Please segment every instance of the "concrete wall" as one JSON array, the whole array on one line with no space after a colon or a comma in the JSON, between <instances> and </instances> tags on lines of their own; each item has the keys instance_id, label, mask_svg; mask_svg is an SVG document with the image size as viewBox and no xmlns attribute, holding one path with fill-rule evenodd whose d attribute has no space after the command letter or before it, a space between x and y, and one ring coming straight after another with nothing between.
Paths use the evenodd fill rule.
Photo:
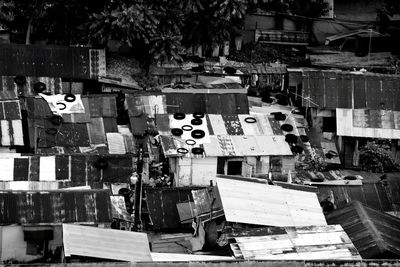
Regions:
<instances>
[{"instance_id":1,"label":"concrete wall","mask_svg":"<svg viewBox=\"0 0 400 267\"><path fill-rule=\"evenodd\" d=\"M215 179L217 172L217 157L195 158L189 158L183 157L181 158L171 158L170 161L171 170L174 174L175 180L175 185L180 187L183 186L187 186L198 185L202 186L206 185L210 185L210 179L215 183Z\"/></svg>"},{"instance_id":2,"label":"concrete wall","mask_svg":"<svg viewBox=\"0 0 400 267\"><path fill-rule=\"evenodd\" d=\"M11 225L9 226L4 226L0 227L1 246L0 247L0 261L4 261L15 260L19 262L25 262L30 261L41 258L43 255L27 255L27 243L24 239L24 234L23 227L19 225ZM53 240L49 242L49 250L55 250L57 247L62 246L62 230L61 226L53 226Z\"/></svg>"}]
</instances>

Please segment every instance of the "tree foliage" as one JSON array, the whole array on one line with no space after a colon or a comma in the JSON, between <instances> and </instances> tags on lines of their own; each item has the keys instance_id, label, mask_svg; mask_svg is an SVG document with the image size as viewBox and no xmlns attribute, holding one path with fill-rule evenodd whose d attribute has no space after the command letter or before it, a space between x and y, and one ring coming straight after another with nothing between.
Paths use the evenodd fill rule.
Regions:
<instances>
[{"instance_id":1,"label":"tree foliage","mask_svg":"<svg viewBox=\"0 0 400 267\"><path fill-rule=\"evenodd\" d=\"M382 173L385 172L390 172L398 170L398 165L395 161L391 155L390 150L389 151L390 146L386 145L379 144L375 142L369 142L360 149L360 163L363 169L369 171Z\"/></svg>"}]
</instances>

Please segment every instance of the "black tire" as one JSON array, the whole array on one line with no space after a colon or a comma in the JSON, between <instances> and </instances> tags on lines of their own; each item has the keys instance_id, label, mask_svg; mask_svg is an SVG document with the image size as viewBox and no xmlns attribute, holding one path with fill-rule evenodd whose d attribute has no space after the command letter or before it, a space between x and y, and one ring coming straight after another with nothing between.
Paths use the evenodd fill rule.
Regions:
<instances>
[{"instance_id":1,"label":"black tire","mask_svg":"<svg viewBox=\"0 0 400 267\"><path fill-rule=\"evenodd\" d=\"M250 123L255 123L257 121L256 118L252 117L246 117L244 120L245 122Z\"/></svg>"},{"instance_id":2,"label":"black tire","mask_svg":"<svg viewBox=\"0 0 400 267\"><path fill-rule=\"evenodd\" d=\"M193 126L189 125L183 125L181 128L182 130L187 131L191 131L193 128Z\"/></svg>"},{"instance_id":3,"label":"black tire","mask_svg":"<svg viewBox=\"0 0 400 267\"><path fill-rule=\"evenodd\" d=\"M204 149L200 147L194 147L196 148L192 148L191 153L192 151L192 154L198 155L202 155L204 153Z\"/></svg>"},{"instance_id":4,"label":"black tire","mask_svg":"<svg viewBox=\"0 0 400 267\"><path fill-rule=\"evenodd\" d=\"M57 102L56 105L61 107L57 108L60 110L65 110L66 108L66 104L62 102Z\"/></svg>"},{"instance_id":5,"label":"black tire","mask_svg":"<svg viewBox=\"0 0 400 267\"><path fill-rule=\"evenodd\" d=\"M56 135L58 132L59 131L55 128L49 128L45 130L46 134L51 135Z\"/></svg>"},{"instance_id":6,"label":"black tire","mask_svg":"<svg viewBox=\"0 0 400 267\"><path fill-rule=\"evenodd\" d=\"M196 139L200 139L204 137L205 136L205 132L202 130L193 130L191 134L192 138Z\"/></svg>"},{"instance_id":7,"label":"black tire","mask_svg":"<svg viewBox=\"0 0 400 267\"><path fill-rule=\"evenodd\" d=\"M43 93L46 89L46 84L42 82L38 82L34 84L33 87L34 91L37 93Z\"/></svg>"},{"instance_id":8,"label":"black tire","mask_svg":"<svg viewBox=\"0 0 400 267\"><path fill-rule=\"evenodd\" d=\"M187 116L183 113L176 113L173 115L174 119L178 120L182 120Z\"/></svg>"},{"instance_id":9,"label":"black tire","mask_svg":"<svg viewBox=\"0 0 400 267\"><path fill-rule=\"evenodd\" d=\"M293 134L287 134L285 137L285 141L289 143L297 143L297 136Z\"/></svg>"},{"instance_id":10,"label":"black tire","mask_svg":"<svg viewBox=\"0 0 400 267\"><path fill-rule=\"evenodd\" d=\"M27 81L25 76L21 75L17 75L16 77L15 75L14 81L16 84L21 86L25 84L26 84Z\"/></svg>"},{"instance_id":11,"label":"black tire","mask_svg":"<svg viewBox=\"0 0 400 267\"><path fill-rule=\"evenodd\" d=\"M309 142L310 140L308 136L306 135L300 135L300 138L303 143Z\"/></svg>"},{"instance_id":12,"label":"black tire","mask_svg":"<svg viewBox=\"0 0 400 267\"><path fill-rule=\"evenodd\" d=\"M337 157L338 155L338 153L332 150L330 150L326 153L329 154L333 155L331 156L333 157Z\"/></svg>"},{"instance_id":13,"label":"black tire","mask_svg":"<svg viewBox=\"0 0 400 267\"><path fill-rule=\"evenodd\" d=\"M300 146L293 146L292 148L291 146L291 150L293 153L300 154L305 150Z\"/></svg>"},{"instance_id":14,"label":"black tire","mask_svg":"<svg viewBox=\"0 0 400 267\"><path fill-rule=\"evenodd\" d=\"M199 119L204 118L205 114L202 112L194 112L193 115L194 118Z\"/></svg>"},{"instance_id":15,"label":"black tire","mask_svg":"<svg viewBox=\"0 0 400 267\"><path fill-rule=\"evenodd\" d=\"M49 120L53 125L61 125L63 122L63 118L61 116L57 115L54 115L50 117Z\"/></svg>"},{"instance_id":16,"label":"black tire","mask_svg":"<svg viewBox=\"0 0 400 267\"><path fill-rule=\"evenodd\" d=\"M192 139L188 139L184 142L188 145L195 145L196 143L196 141Z\"/></svg>"},{"instance_id":17,"label":"black tire","mask_svg":"<svg viewBox=\"0 0 400 267\"><path fill-rule=\"evenodd\" d=\"M177 151L178 153L185 154L189 152L188 149L184 148L178 148Z\"/></svg>"},{"instance_id":18,"label":"black tire","mask_svg":"<svg viewBox=\"0 0 400 267\"><path fill-rule=\"evenodd\" d=\"M74 102L76 100L76 96L73 94L69 93L65 95L64 100L67 102Z\"/></svg>"},{"instance_id":19,"label":"black tire","mask_svg":"<svg viewBox=\"0 0 400 267\"><path fill-rule=\"evenodd\" d=\"M286 132L290 132L293 131L293 126L289 124L283 124L282 126L281 124L281 129Z\"/></svg>"},{"instance_id":20,"label":"black tire","mask_svg":"<svg viewBox=\"0 0 400 267\"><path fill-rule=\"evenodd\" d=\"M286 115L282 113L276 113L274 116L275 120L280 121L284 121L286 119Z\"/></svg>"},{"instance_id":21,"label":"black tire","mask_svg":"<svg viewBox=\"0 0 400 267\"><path fill-rule=\"evenodd\" d=\"M183 134L183 130L178 128L175 128L171 129L171 131L172 135L177 136L181 136Z\"/></svg>"},{"instance_id":22,"label":"black tire","mask_svg":"<svg viewBox=\"0 0 400 267\"><path fill-rule=\"evenodd\" d=\"M203 123L202 119L198 118L194 118L196 119L192 119L191 122L192 125L201 125Z\"/></svg>"}]
</instances>

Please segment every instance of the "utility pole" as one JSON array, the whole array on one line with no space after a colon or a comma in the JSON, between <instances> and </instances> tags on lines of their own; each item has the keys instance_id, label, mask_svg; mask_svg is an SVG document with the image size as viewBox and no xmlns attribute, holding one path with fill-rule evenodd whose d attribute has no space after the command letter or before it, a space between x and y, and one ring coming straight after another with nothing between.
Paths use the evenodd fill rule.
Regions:
<instances>
[{"instance_id":1,"label":"utility pole","mask_svg":"<svg viewBox=\"0 0 400 267\"><path fill-rule=\"evenodd\" d=\"M134 222L136 231L141 231L142 227L141 212L141 206L142 179L143 165L144 153L144 149L143 142L144 144L147 139L145 136L139 146L137 157L137 172L138 178L135 187L135 192L134 213Z\"/></svg>"}]
</instances>

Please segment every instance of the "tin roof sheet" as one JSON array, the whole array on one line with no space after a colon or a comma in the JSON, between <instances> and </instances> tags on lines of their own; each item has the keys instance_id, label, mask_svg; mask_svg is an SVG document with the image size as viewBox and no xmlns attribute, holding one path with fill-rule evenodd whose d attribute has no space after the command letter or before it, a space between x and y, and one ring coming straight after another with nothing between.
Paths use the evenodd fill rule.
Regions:
<instances>
[{"instance_id":1,"label":"tin roof sheet","mask_svg":"<svg viewBox=\"0 0 400 267\"><path fill-rule=\"evenodd\" d=\"M99 258L113 260L134 262L143 261L152 261L152 258L150 254L149 242L146 233L141 233L129 231L124 231L94 227L67 224L63 224L63 240L64 254L66 257L73 256L78 256Z\"/></svg>"},{"instance_id":2,"label":"tin roof sheet","mask_svg":"<svg viewBox=\"0 0 400 267\"><path fill-rule=\"evenodd\" d=\"M217 186L221 199L225 215L227 221L249 224L260 225L285 227L286 226L298 226L327 225L316 194L308 192L287 189L277 186L272 186L261 182L257 182L253 179L249 180L220 177L217 176Z\"/></svg>"},{"instance_id":3,"label":"tin roof sheet","mask_svg":"<svg viewBox=\"0 0 400 267\"><path fill-rule=\"evenodd\" d=\"M21 74L29 76L45 76L78 79L97 79L98 76L105 76L106 72L105 57L105 50L96 49L92 49L85 47L71 47L59 46L37 45L12 44L0 44L0 75L19 75Z\"/></svg>"},{"instance_id":4,"label":"tin roof sheet","mask_svg":"<svg viewBox=\"0 0 400 267\"><path fill-rule=\"evenodd\" d=\"M33 96L38 94L34 90L35 83L40 82L44 83L46 86L45 92L49 92L52 94L56 94L63 93L62 82L61 78L57 77L26 77L26 84L22 85L23 86L18 86L14 81L15 76L0 76L0 99L6 100L7 99L17 99L21 96Z\"/></svg>"},{"instance_id":5,"label":"tin roof sheet","mask_svg":"<svg viewBox=\"0 0 400 267\"><path fill-rule=\"evenodd\" d=\"M394 258L400 258L400 247L398 238L400 235L400 218L373 209L357 201L355 201L326 215L327 221L331 224L340 224L346 232L359 252L361 256L365 259Z\"/></svg>"},{"instance_id":6,"label":"tin roof sheet","mask_svg":"<svg viewBox=\"0 0 400 267\"><path fill-rule=\"evenodd\" d=\"M77 191L65 190L57 190L53 191L0 191L0 205L2 208L2 212L0 212L0 224L60 224L65 222L74 223L105 223L111 221L111 210L109 194L109 190L81 190Z\"/></svg>"},{"instance_id":7,"label":"tin roof sheet","mask_svg":"<svg viewBox=\"0 0 400 267\"><path fill-rule=\"evenodd\" d=\"M272 230L270 234L264 227L258 236L250 236L238 233L234 235L228 235L234 241L230 243L231 248L236 258L248 260L324 260L332 259L339 260L360 260L361 258L347 234L340 225L328 225L326 226L290 227L285 227L282 233L276 233Z\"/></svg>"}]
</instances>

